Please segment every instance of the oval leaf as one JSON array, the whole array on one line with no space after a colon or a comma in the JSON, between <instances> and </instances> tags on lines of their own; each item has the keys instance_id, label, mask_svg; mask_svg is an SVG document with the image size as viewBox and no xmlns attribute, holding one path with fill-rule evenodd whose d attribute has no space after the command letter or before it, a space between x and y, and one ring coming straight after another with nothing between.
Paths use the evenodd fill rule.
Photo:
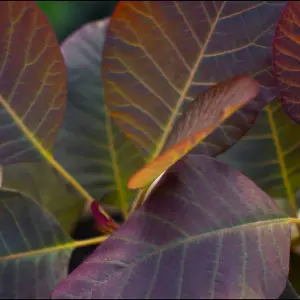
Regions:
<instances>
[{"instance_id":1,"label":"oval leaf","mask_svg":"<svg viewBox=\"0 0 300 300\"><path fill-rule=\"evenodd\" d=\"M100 65L106 30L109 23L109 19L86 24L69 37L62 45L62 50L67 68L68 92L68 103L66 116L55 149L55 157L61 164L68 171L90 192L93 197L99 201L103 196L113 193L115 197L113 204L117 204L126 216L128 211L128 205L135 195L135 191L129 191L126 186L130 176L143 165L143 160L138 150L129 139L125 137L113 123L107 112L104 102Z\"/></svg>"},{"instance_id":2,"label":"oval leaf","mask_svg":"<svg viewBox=\"0 0 300 300\"><path fill-rule=\"evenodd\" d=\"M135 141L149 161L155 158L162 150L176 120L186 105L209 87L217 83L240 74L248 74L258 80L262 87L276 93L274 79L271 72L272 68L271 51L274 27L280 15L284 2L247 1L243 2L225 1L202 1L198 2L186 1L120 1L115 10L109 26L104 50L103 71L105 97L110 113L125 134ZM224 151L244 134L251 124L252 116L246 125L244 118L239 118L243 132L233 135L231 140L225 144L216 137L213 142L218 147L212 151L217 155ZM224 126L225 134L231 136L232 126ZM270 101L274 96L269 97L261 96L260 101ZM247 110L243 113L248 116Z\"/></svg>"},{"instance_id":3,"label":"oval leaf","mask_svg":"<svg viewBox=\"0 0 300 300\"><path fill-rule=\"evenodd\" d=\"M68 262L72 251L71 247L63 250L64 246L72 241L70 237L63 231L53 217L40 206L29 198L25 197L18 193L14 192L0 190L0 238L0 299L34 299L49 298L50 294L53 289L68 273Z\"/></svg>"},{"instance_id":4,"label":"oval leaf","mask_svg":"<svg viewBox=\"0 0 300 300\"><path fill-rule=\"evenodd\" d=\"M202 156L188 155L169 169L144 205L134 212L120 229L116 231L78 268L65 280L60 284L53 294L53 298L115 298L166 299L170 298L185 299L217 299L258 298L262 299L277 298L285 288L288 275L290 228L284 215L270 198L249 179L228 166L213 159Z\"/></svg>"},{"instance_id":5,"label":"oval leaf","mask_svg":"<svg viewBox=\"0 0 300 300\"><path fill-rule=\"evenodd\" d=\"M284 113L278 98L266 107L256 123L246 136L240 141L235 146L219 157L223 161L238 169L250 178L267 193L273 198L282 199L287 199L290 207L290 214L297 217L296 193L300 186L300 165L299 161L300 153L300 127Z\"/></svg>"},{"instance_id":6,"label":"oval leaf","mask_svg":"<svg viewBox=\"0 0 300 300\"><path fill-rule=\"evenodd\" d=\"M41 145L47 150L51 149L62 121L66 100L66 74L63 59L54 33L44 14L33 1L0 1L0 99L1 111L0 124L1 128L0 141L0 164L15 163L30 160L37 157L37 153L30 142Z\"/></svg>"},{"instance_id":7,"label":"oval leaf","mask_svg":"<svg viewBox=\"0 0 300 300\"><path fill-rule=\"evenodd\" d=\"M299 32L300 24L300 1L289 1L285 9L282 14L275 32L273 47L273 53L274 67L280 92L282 103L285 111L289 117L299 124L300 124L300 82L299 78L300 64L300 58L299 53L300 49L299 40L300 36Z\"/></svg>"},{"instance_id":8,"label":"oval leaf","mask_svg":"<svg viewBox=\"0 0 300 300\"><path fill-rule=\"evenodd\" d=\"M172 130L161 155L156 158L133 176L128 183L129 188L140 188L150 183L173 164L181 158L204 139L225 120L233 113L246 104L256 96L259 90L259 84L252 78L244 76L240 76L225 81L212 87L206 92L198 96L198 98L190 104L180 117Z\"/></svg>"}]
</instances>

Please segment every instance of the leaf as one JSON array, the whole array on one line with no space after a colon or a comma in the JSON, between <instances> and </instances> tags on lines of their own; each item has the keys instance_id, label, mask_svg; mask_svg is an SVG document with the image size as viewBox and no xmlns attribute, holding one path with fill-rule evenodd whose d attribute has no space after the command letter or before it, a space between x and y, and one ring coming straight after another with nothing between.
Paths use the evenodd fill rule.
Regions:
<instances>
[{"instance_id":1,"label":"leaf","mask_svg":"<svg viewBox=\"0 0 300 300\"><path fill-rule=\"evenodd\" d=\"M170 134L162 151L163 153L132 177L129 182L129 187L134 188L141 187L150 182L187 153L214 131L225 120L232 114L243 106L257 95L259 90L259 86L257 82L249 77L243 76L239 76L220 83L211 88L205 93L192 102L177 120Z\"/></svg>"},{"instance_id":2,"label":"leaf","mask_svg":"<svg viewBox=\"0 0 300 300\"><path fill-rule=\"evenodd\" d=\"M51 292L56 285L67 275L68 269L68 263L72 249L61 249L60 246L66 245L72 241L70 237L63 231L53 217L36 202L29 198L21 195L20 193L0 190L0 275L0 299L34 299L49 298Z\"/></svg>"},{"instance_id":3,"label":"leaf","mask_svg":"<svg viewBox=\"0 0 300 300\"><path fill-rule=\"evenodd\" d=\"M54 33L44 14L33 1L0 1L0 116L0 124L1 128L0 141L0 164L9 164L31 160L38 155L30 142L43 147L47 150L51 150L63 117L66 98L66 74L63 59Z\"/></svg>"},{"instance_id":4,"label":"leaf","mask_svg":"<svg viewBox=\"0 0 300 300\"><path fill-rule=\"evenodd\" d=\"M64 298L79 298L92 299L101 298L180 299L221 299L251 298L272 299L279 297L285 287L288 274L290 231L289 221L272 200L249 179L228 166L213 159L203 156L187 155L168 170L143 206L133 213L122 227L116 231L79 267L60 283L52 295L53 299Z\"/></svg>"},{"instance_id":5,"label":"leaf","mask_svg":"<svg viewBox=\"0 0 300 300\"><path fill-rule=\"evenodd\" d=\"M15 190L28 197L35 200L39 204L44 207L54 216L61 226L66 232L70 233L76 223L81 215L84 206L84 202L83 198L77 195L74 190L68 188L65 184L60 176L46 163L25 163L21 164L5 166L3 170L3 187Z\"/></svg>"},{"instance_id":6,"label":"leaf","mask_svg":"<svg viewBox=\"0 0 300 300\"><path fill-rule=\"evenodd\" d=\"M278 98L266 107L256 123L246 136L227 152L218 158L236 168L250 178L267 193L274 198L285 198L288 200L293 217L297 215L296 199L296 193L300 186L300 165L299 161L300 151L300 127L284 113Z\"/></svg>"},{"instance_id":7,"label":"leaf","mask_svg":"<svg viewBox=\"0 0 300 300\"><path fill-rule=\"evenodd\" d=\"M136 192L129 191L126 186L130 175L143 165L143 160L139 152L128 138L126 138L112 122L104 104L102 82L100 70L102 50L109 19L104 20L90 23L84 26L74 33L63 43L62 50L67 68L68 90L68 103L66 116L63 125L63 129L60 134L55 149L55 157L61 164L68 171L90 192L93 197L99 201L102 197L113 192L116 196L115 203L120 207L126 216L128 209L128 205Z\"/></svg>"},{"instance_id":8,"label":"leaf","mask_svg":"<svg viewBox=\"0 0 300 300\"><path fill-rule=\"evenodd\" d=\"M272 69L271 49L273 36L273 30L285 2L267 2L201 1L197 2L187 1L120 1L114 12L108 29L103 56L103 71L105 99L110 113L124 133L133 140L143 151L144 155L149 162L160 154L175 123L186 105L209 87L237 75L246 74L258 80L264 91L256 102L262 107L277 94ZM259 112L246 109L242 111L242 117L238 111L219 132L209 143L207 151L214 156L224 151L238 140L249 128ZM241 133L236 127L241 127Z\"/></svg>"},{"instance_id":9,"label":"leaf","mask_svg":"<svg viewBox=\"0 0 300 300\"><path fill-rule=\"evenodd\" d=\"M198 96L198 98L190 104L177 121L167 140L162 154L156 158L142 169L137 172L130 180L128 186L130 188L140 188L150 183L162 173L191 150L211 133L225 120L237 110L244 106L258 94L259 89L259 85L256 81L249 77L244 76L240 76L227 80L212 87L206 92Z\"/></svg>"},{"instance_id":10,"label":"leaf","mask_svg":"<svg viewBox=\"0 0 300 300\"><path fill-rule=\"evenodd\" d=\"M299 76L300 64L299 49L300 51L299 42L299 28L300 24L299 20L300 14L300 5L299 1L288 1L288 2L282 14L277 26L275 33L273 45L273 63L281 98L282 104L285 111L289 117L299 124L300 124L300 83L298 78Z\"/></svg>"}]
</instances>

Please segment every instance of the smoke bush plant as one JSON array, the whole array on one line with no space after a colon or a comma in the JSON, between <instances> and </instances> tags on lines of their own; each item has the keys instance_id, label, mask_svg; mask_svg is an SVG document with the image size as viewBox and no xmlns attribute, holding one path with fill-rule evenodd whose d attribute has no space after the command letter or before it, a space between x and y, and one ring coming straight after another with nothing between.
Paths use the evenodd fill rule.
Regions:
<instances>
[{"instance_id":1,"label":"smoke bush plant","mask_svg":"<svg viewBox=\"0 0 300 300\"><path fill-rule=\"evenodd\" d=\"M299 239L296 193L300 185L299 150L299 47L299 2L179 1L119 1L111 18L87 24L74 33L59 47L52 29L42 11L31 1L0 1L0 125L1 194L0 205L0 298L174 298L260 298L297 297L297 281L289 281L289 265L290 251L296 252ZM99 230L99 237L80 241L71 240L70 234L86 207L94 217ZM67 268L73 248L99 243L98 248L68 277ZM124 222L120 225L107 213L113 208L123 214ZM295 232L291 244L291 227Z\"/></svg>"}]
</instances>

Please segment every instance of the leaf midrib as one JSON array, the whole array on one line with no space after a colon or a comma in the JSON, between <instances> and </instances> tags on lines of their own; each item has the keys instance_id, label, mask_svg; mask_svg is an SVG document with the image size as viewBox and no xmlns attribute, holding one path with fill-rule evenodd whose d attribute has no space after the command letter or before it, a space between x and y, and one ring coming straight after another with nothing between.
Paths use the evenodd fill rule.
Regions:
<instances>
[{"instance_id":1,"label":"leaf midrib","mask_svg":"<svg viewBox=\"0 0 300 300\"><path fill-rule=\"evenodd\" d=\"M72 249L74 248L88 246L98 244L104 241L109 237L107 236L101 236L99 237L93 238L85 240L79 241L73 241L63 244L48 247L41 249L24 252L21 252L13 254L6 256L0 257L0 262L5 261L23 258L32 256L48 254L54 252L61 250Z\"/></svg>"},{"instance_id":2,"label":"leaf midrib","mask_svg":"<svg viewBox=\"0 0 300 300\"><path fill-rule=\"evenodd\" d=\"M119 200L122 212L125 219L127 218L128 214L128 207L125 194L122 185L122 181L121 176L119 170L117 156L115 146L113 139L113 136L111 124L111 120L106 107L104 105L105 122L105 126L107 133L108 141L108 145L110 152L110 154L109 152L111 158L113 175L115 180L117 191L119 195Z\"/></svg>"},{"instance_id":3,"label":"leaf midrib","mask_svg":"<svg viewBox=\"0 0 300 300\"><path fill-rule=\"evenodd\" d=\"M184 100L192 82L200 64L203 58L207 47L211 37L217 24L219 20L219 18L227 1L224 1L221 6L212 25L208 34L205 42L203 45L198 57L185 85L173 111L166 125L165 130L162 135L152 156L150 159L151 162L151 160L159 155L166 141L175 121L175 119L182 104Z\"/></svg>"},{"instance_id":4,"label":"leaf midrib","mask_svg":"<svg viewBox=\"0 0 300 300\"><path fill-rule=\"evenodd\" d=\"M126 270L131 269L136 265L163 251L169 250L187 242L198 241L205 239L208 235L210 237L213 235L219 235L226 234L226 232L233 233L233 231L239 231L245 229L249 229L249 227L259 227L273 225L278 225L282 223L286 223L286 224L290 223L297 222L297 219L285 217L275 219L262 221L257 221L245 224L239 225L234 226L229 228L222 228L211 232L207 232L196 235L186 237L179 241L177 240L170 243L159 248L157 246L153 251L149 252L144 256L127 264L125 263L126 267L122 268L120 271L116 272L111 276L105 280L100 282L103 283L108 281L119 275ZM103 261L97 259L97 262L107 262L107 260ZM95 288L99 288L98 286Z\"/></svg>"},{"instance_id":5,"label":"leaf midrib","mask_svg":"<svg viewBox=\"0 0 300 300\"><path fill-rule=\"evenodd\" d=\"M286 195L291 208L292 215L293 217L297 217L297 208L295 198L293 194L292 189L290 182L288 178L288 174L283 150L281 146L278 133L276 127L275 121L274 119L272 110L270 106L267 106L266 109L267 115L272 137L277 155L279 164L280 171L285 189L286 191Z\"/></svg>"}]
</instances>

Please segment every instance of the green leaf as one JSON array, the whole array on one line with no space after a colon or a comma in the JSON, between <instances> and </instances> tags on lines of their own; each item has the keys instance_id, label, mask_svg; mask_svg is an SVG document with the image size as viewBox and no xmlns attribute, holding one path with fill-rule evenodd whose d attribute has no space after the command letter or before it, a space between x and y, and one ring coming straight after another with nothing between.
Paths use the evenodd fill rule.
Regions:
<instances>
[{"instance_id":1,"label":"green leaf","mask_svg":"<svg viewBox=\"0 0 300 300\"><path fill-rule=\"evenodd\" d=\"M9 299L36 299L45 298L49 299L50 293L56 285L67 275L68 267L68 262L71 254L72 248L64 249L60 249L72 242L71 238L62 230L51 214L43 209L38 203L27 197L15 192L0 190L0 275L0 299L8 298Z\"/></svg>"},{"instance_id":2,"label":"green leaf","mask_svg":"<svg viewBox=\"0 0 300 300\"><path fill-rule=\"evenodd\" d=\"M55 34L45 16L35 3L31 1L0 1L0 124L1 128L0 141L0 164L9 164L31 160L37 157L38 153L33 147L43 148L44 152L51 151L53 144L62 121L66 102L66 73L63 60Z\"/></svg>"},{"instance_id":3,"label":"green leaf","mask_svg":"<svg viewBox=\"0 0 300 300\"><path fill-rule=\"evenodd\" d=\"M296 198L296 193L300 186L300 126L287 116L281 106L280 100L278 99L267 106L262 113L256 123L246 136L233 147L224 154L218 157L223 161L236 168L242 172L250 178L263 189L273 198L284 198L288 200L293 217L297 215Z\"/></svg>"},{"instance_id":4,"label":"green leaf","mask_svg":"<svg viewBox=\"0 0 300 300\"><path fill-rule=\"evenodd\" d=\"M128 211L128 205L137 192L127 190L127 181L132 174L143 165L143 161L138 150L129 139L125 137L113 123L107 112L104 102L101 74L101 58L105 35L109 20L107 19L102 21L90 23L81 28L68 38L62 45L62 50L67 68L68 92L68 100L67 111L62 130L58 139L55 150L55 157L87 190L98 201L104 196L112 194L117 197L112 201L120 207L126 216Z\"/></svg>"},{"instance_id":5,"label":"green leaf","mask_svg":"<svg viewBox=\"0 0 300 300\"><path fill-rule=\"evenodd\" d=\"M76 194L74 190L68 187L60 176L46 163L25 163L13 165L4 166L3 171L3 187L15 190L35 201L40 205L48 210L57 220L63 229L68 233L72 230L82 213L84 205L84 199Z\"/></svg>"},{"instance_id":6,"label":"green leaf","mask_svg":"<svg viewBox=\"0 0 300 300\"><path fill-rule=\"evenodd\" d=\"M135 141L147 159L151 161L160 154L177 118L181 113L186 104L194 100L198 95L209 87L234 76L242 74L254 77L266 91L272 91L277 94L272 73L271 49L274 27L280 15L284 2L241 1L202 1L198 2L184 1L161 2L157 1L120 1L116 7L109 26L104 50L103 71L105 98L110 113L124 133ZM247 111L242 111L246 116L233 116L235 120L223 127L219 132L228 137L228 143L220 147L218 139L214 140L212 151L217 155L232 145L250 128L253 115ZM258 102L266 102L271 99L262 95ZM239 124L243 124L243 131L237 134ZM230 134L235 130L232 140Z\"/></svg>"}]
</instances>

